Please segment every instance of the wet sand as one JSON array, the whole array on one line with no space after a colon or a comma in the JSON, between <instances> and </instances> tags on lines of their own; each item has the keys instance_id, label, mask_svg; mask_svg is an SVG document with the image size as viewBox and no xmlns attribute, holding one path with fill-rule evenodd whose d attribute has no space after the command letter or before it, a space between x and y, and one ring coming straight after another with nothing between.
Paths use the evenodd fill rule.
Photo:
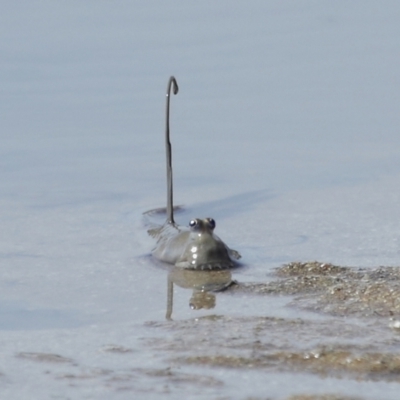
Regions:
<instances>
[{"instance_id":1,"label":"wet sand","mask_svg":"<svg viewBox=\"0 0 400 400\"><path fill-rule=\"evenodd\" d=\"M165 333L162 337L148 339L147 344L155 351L164 355L175 368L184 368L188 365L218 369L264 370L271 373L276 371L293 373L310 374L324 378L336 378L355 381L400 382L400 323L397 319L400 313L400 267L381 267L373 269L353 268L317 262L298 263L294 262L276 269L265 283L242 283L234 280L230 286L226 284L217 296L256 296L261 301L266 297L287 296L289 307L299 311L299 318L281 318L255 315L227 316L214 314L182 321L152 322L147 325ZM312 389L309 394L288 397L288 399L351 399L340 394L312 395ZM192 275L186 288L192 287L202 294L201 288ZM315 312L315 320L302 317L302 310ZM204 297L212 292L213 286L203 286Z\"/></svg>"}]
</instances>

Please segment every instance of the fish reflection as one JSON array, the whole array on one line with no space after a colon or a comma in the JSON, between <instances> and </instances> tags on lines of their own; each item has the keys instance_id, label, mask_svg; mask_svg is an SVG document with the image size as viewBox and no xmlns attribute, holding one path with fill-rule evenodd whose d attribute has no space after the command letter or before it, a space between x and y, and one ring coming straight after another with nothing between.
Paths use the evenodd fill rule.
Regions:
<instances>
[{"instance_id":1,"label":"fish reflection","mask_svg":"<svg viewBox=\"0 0 400 400\"><path fill-rule=\"evenodd\" d=\"M190 289L193 291L189 303L190 307L194 310L215 308L216 302L216 297L215 292L223 291L232 284L232 275L229 270L215 271L187 270L176 267L168 273L167 302L166 320L172 320L173 304L173 285L175 284L180 287Z\"/></svg>"}]
</instances>

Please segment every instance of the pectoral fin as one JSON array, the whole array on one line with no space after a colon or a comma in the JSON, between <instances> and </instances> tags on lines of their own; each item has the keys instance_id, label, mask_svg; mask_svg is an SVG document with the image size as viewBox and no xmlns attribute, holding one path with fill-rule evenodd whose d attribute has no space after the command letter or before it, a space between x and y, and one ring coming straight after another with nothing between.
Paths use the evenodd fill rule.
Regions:
<instances>
[{"instance_id":1,"label":"pectoral fin","mask_svg":"<svg viewBox=\"0 0 400 400\"><path fill-rule=\"evenodd\" d=\"M162 227L156 227L158 228L154 228L150 229L147 231L149 235L150 236L154 238L157 238L160 234L162 230Z\"/></svg>"},{"instance_id":2,"label":"pectoral fin","mask_svg":"<svg viewBox=\"0 0 400 400\"><path fill-rule=\"evenodd\" d=\"M237 251L232 249L229 249L229 256L234 259L237 260L239 260L241 258L241 254Z\"/></svg>"}]
</instances>

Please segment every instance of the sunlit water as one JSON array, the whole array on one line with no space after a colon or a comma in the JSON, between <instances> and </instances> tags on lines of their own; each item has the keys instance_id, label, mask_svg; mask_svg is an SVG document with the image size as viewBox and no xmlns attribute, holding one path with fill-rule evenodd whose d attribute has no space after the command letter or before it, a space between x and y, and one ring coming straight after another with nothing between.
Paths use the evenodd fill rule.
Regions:
<instances>
[{"instance_id":1,"label":"sunlit water","mask_svg":"<svg viewBox=\"0 0 400 400\"><path fill-rule=\"evenodd\" d=\"M175 202L185 207L176 220L185 225L193 217L215 217L219 237L242 254L243 266L232 271L232 278L240 282L265 282L274 268L294 260L317 260L343 265L368 267L399 264L400 181L398 80L400 35L398 2L387 2L384 7L375 2L241 2L150 4L86 2L46 3L6 4L0 16L2 60L0 175L0 236L0 337L3 343L0 376L4 398L22 399L69 398L117 399L146 398L269 398L283 399L296 394L334 394L373 399L398 399L398 383L326 377L275 370L215 368L177 364L175 346L186 328L192 344L203 338L195 323L202 318L231 318L239 329L241 317L297 319L342 325L343 320L290 307L291 298L217 292L210 301L214 308L190 309L193 288L174 285L172 322L166 322L168 275L172 269L153 260L149 255L154 242L147 235L142 212L165 205L164 104L167 79L174 73L180 86L180 93L171 99ZM261 340L296 346L296 338L272 332ZM252 338L256 328L250 323L241 337ZM215 336L220 341L225 331L216 325ZM314 346L318 344L318 336L312 336Z\"/></svg>"}]
</instances>

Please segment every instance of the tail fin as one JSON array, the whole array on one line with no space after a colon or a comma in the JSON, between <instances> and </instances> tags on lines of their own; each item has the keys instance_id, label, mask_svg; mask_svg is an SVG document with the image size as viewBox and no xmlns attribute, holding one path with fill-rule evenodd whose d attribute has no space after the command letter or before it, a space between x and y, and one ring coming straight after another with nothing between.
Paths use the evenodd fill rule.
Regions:
<instances>
[{"instance_id":1,"label":"tail fin","mask_svg":"<svg viewBox=\"0 0 400 400\"><path fill-rule=\"evenodd\" d=\"M177 82L174 76L171 76L168 82L166 97L166 131L165 135L166 147L167 185L167 222L173 224L175 223L173 213L173 188L172 165L172 159L170 137L169 120L170 98L171 90L171 86L173 86L173 92L176 96L179 90Z\"/></svg>"}]
</instances>

